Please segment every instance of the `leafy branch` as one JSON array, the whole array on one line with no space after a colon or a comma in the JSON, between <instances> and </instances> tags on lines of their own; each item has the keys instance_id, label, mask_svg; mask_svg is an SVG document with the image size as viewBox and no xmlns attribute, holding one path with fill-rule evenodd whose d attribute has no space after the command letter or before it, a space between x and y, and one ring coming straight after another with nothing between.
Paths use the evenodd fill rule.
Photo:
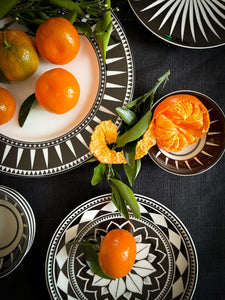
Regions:
<instances>
[{"instance_id":1,"label":"leafy branch","mask_svg":"<svg viewBox=\"0 0 225 300\"><path fill-rule=\"evenodd\" d=\"M94 169L91 185L95 186L105 178L111 189L112 195L112 201L118 210L125 219L129 219L129 214L128 207L136 218L140 218L140 210L138 204L131 188L133 186L141 168L141 159L135 160L136 150L137 143L142 137L148 127L152 117L152 113L151 109L154 101L160 96L165 85L169 78L170 71L167 71L164 75L159 78L152 89L143 95L135 99L124 106L116 108L117 113L121 117L122 121L118 137L115 144L111 147L115 150L123 151L127 164L119 165L99 163ZM122 182L119 172L123 167L123 169L129 182L130 187ZM161 85L159 93L155 94ZM96 159L92 159L89 161L96 161Z\"/></svg>"},{"instance_id":2,"label":"leafy branch","mask_svg":"<svg viewBox=\"0 0 225 300\"><path fill-rule=\"evenodd\" d=\"M28 29L28 33L34 34L40 24L52 17L63 17L69 20L80 32L89 37L95 37L103 56L103 60L106 61L106 50L113 28L111 18L111 12L118 9L111 9L111 0L51 0L0 0L0 20L4 17L10 17L11 19L4 27L0 28L0 31L4 31L11 25L16 22L25 25Z\"/></svg>"}]
</instances>

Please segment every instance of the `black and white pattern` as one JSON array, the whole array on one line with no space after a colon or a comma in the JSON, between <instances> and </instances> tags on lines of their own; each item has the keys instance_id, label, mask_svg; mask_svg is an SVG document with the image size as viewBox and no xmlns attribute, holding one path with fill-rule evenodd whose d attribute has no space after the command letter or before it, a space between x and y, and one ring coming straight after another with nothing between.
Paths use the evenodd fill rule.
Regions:
<instances>
[{"instance_id":1,"label":"black and white pattern","mask_svg":"<svg viewBox=\"0 0 225 300\"><path fill-rule=\"evenodd\" d=\"M189 146L185 148L180 152L174 153L169 153L161 149L159 149L157 145L153 147L149 150L149 154L153 161L159 166L165 170L169 172L177 175L186 176L196 175L204 172L208 170L216 164L219 160L223 154L225 149L225 117L223 112L220 108L212 99L205 95L201 93L193 91L183 90L185 91L176 91L165 96L155 103L153 109L157 106L158 103L162 101L169 96L175 94L190 94L197 97L206 107L208 110L210 118L210 127L208 133L204 136L195 144Z\"/></svg>"},{"instance_id":2,"label":"black and white pattern","mask_svg":"<svg viewBox=\"0 0 225 300\"><path fill-rule=\"evenodd\" d=\"M122 106L130 101L133 95L134 83L134 74L133 61L129 45L123 29L114 14L112 15L113 30L107 50L107 56L106 63L103 62L101 53L95 39L89 39L98 59L100 81L96 98L92 107L83 120L74 128L65 134L61 135L49 140L34 142L13 139L5 134L0 134L0 172L21 176L37 177L57 174L79 166L91 157L88 147L90 141L90 137L95 127L100 121L110 119L119 127L121 121L115 110L117 106Z\"/></svg>"},{"instance_id":3,"label":"black and white pattern","mask_svg":"<svg viewBox=\"0 0 225 300\"><path fill-rule=\"evenodd\" d=\"M35 236L36 228L36 224L34 215L32 210L29 204L23 196L16 191L8 187L0 185L0 212L1 216L0 221L0 233L1 237L0 246L0 278L5 276L12 272L19 265L26 255L30 249L33 243Z\"/></svg>"},{"instance_id":4,"label":"black and white pattern","mask_svg":"<svg viewBox=\"0 0 225 300\"><path fill-rule=\"evenodd\" d=\"M188 299L192 298L197 280L198 266L196 251L191 238L184 226L176 216L166 208L154 200L136 194L141 212L141 218L137 220L131 215L129 221L124 220L116 210L111 200L111 195L105 195L91 199L77 208L68 215L59 226L50 243L46 259L46 280L51 299L63 299L67 300L78 299L144 299ZM136 240L137 246L137 255L135 263L130 273L123 278L112 280L103 279L91 272L85 262L83 256L82 247L68 242L79 241L87 238L99 244L108 231L117 228L123 228L132 232Z\"/></svg>"},{"instance_id":5,"label":"black and white pattern","mask_svg":"<svg viewBox=\"0 0 225 300\"><path fill-rule=\"evenodd\" d=\"M162 39L176 45L189 48L209 48L224 45L225 41L225 8L224 1L220 0L216 1L212 0L163 0L129 0L130 5L138 18L149 30Z\"/></svg>"}]
</instances>

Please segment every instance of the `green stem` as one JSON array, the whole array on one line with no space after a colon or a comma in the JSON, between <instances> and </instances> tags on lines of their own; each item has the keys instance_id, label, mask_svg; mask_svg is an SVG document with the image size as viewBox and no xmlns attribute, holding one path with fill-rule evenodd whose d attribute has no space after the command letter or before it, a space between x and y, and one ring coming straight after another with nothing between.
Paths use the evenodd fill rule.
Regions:
<instances>
[{"instance_id":1,"label":"green stem","mask_svg":"<svg viewBox=\"0 0 225 300\"><path fill-rule=\"evenodd\" d=\"M6 48L10 48L11 46L11 44L7 42L9 41L6 40L5 31L3 31L3 37L4 47Z\"/></svg>"}]
</instances>

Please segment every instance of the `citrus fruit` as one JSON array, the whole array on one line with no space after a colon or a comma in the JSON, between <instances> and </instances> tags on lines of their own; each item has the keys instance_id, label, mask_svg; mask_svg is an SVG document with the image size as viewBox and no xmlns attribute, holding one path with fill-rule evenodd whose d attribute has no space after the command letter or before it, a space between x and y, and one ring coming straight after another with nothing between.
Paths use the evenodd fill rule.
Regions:
<instances>
[{"instance_id":1,"label":"citrus fruit","mask_svg":"<svg viewBox=\"0 0 225 300\"><path fill-rule=\"evenodd\" d=\"M0 88L0 125L7 123L10 119L11 120L15 112L16 107L16 103L14 99L10 93L5 89L1 87Z\"/></svg>"},{"instance_id":2,"label":"citrus fruit","mask_svg":"<svg viewBox=\"0 0 225 300\"><path fill-rule=\"evenodd\" d=\"M76 56L80 48L80 41L79 36L76 29L67 19L60 17L54 17L47 20L41 24L38 28L36 32L36 45L39 52L42 57L53 64L57 64L61 65L66 64L73 60Z\"/></svg>"},{"instance_id":3,"label":"citrus fruit","mask_svg":"<svg viewBox=\"0 0 225 300\"><path fill-rule=\"evenodd\" d=\"M105 274L112 278L119 278L123 277L129 273L132 268L135 261L136 255L136 242L134 238L131 233L123 229L115 229L108 232L104 238L100 245L99 256L98 255L99 263L101 268Z\"/></svg>"},{"instance_id":4,"label":"citrus fruit","mask_svg":"<svg viewBox=\"0 0 225 300\"><path fill-rule=\"evenodd\" d=\"M154 132L158 146L168 152L178 152L188 145L196 143L204 134L206 134L209 128L210 124L209 114L206 108L203 104L197 97L187 94L180 94L174 95L168 97L159 104L156 108L153 115L154 128Z\"/></svg>"},{"instance_id":5,"label":"citrus fruit","mask_svg":"<svg viewBox=\"0 0 225 300\"><path fill-rule=\"evenodd\" d=\"M80 93L80 87L78 82L72 73L62 68L57 68L44 72L39 78L36 83L35 90L35 95L38 102L42 106L47 110L51 112L59 114L63 114L74 108L78 101Z\"/></svg>"},{"instance_id":6,"label":"citrus fruit","mask_svg":"<svg viewBox=\"0 0 225 300\"><path fill-rule=\"evenodd\" d=\"M36 70L39 64L39 57L34 44L33 40L24 32L20 30L8 30L4 32L0 32L0 67L2 71L6 77L9 81L20 81L25 79L31 76Z\"/></svg>"}]
</instances>

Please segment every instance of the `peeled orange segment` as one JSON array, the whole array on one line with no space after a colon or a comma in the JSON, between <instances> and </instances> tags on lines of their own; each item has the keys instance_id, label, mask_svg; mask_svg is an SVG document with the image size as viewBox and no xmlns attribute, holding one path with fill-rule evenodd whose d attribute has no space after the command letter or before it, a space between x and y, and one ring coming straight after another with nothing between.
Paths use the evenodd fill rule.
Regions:
<instances>
[{"instance_id":1,"label":"peeled orange segment","mask_svg":"<svg viewBox=\"0 0 225 300\"><path fill-rule=\"evenodd\" d=\"M124 156L123 151L117 152L109 148L107 144L111 144L117 141L116 140L118 135L116 125L110 120L100 122L100 124L96 126L90 140L89 149L92 155L93 155L97 158L99 162L107 164L126 164L127 162ZM148 128L145 132L142 139L137 143L135 159L139 159L146 155L151 146L155 145L156 141L154 134L154 127L152 123L150 123Z\"/></svg>"},{"instance_id":2,"label":"peeled orange segment","mask_svg":"<svg viewBox=\"0 0 225 300\"><path fill-rule=\"evenodd\" d=\"M168 152L179 152L185 147L189 145L197 142L199 138L206 134L209 128L210 124L209 114L206 108L199 99L191 95L183 94L178 95L173 95L168 97L159 104L156 108L153 116L154 130L155 135L158 146Z\"/></svg>"}]
</instances>

